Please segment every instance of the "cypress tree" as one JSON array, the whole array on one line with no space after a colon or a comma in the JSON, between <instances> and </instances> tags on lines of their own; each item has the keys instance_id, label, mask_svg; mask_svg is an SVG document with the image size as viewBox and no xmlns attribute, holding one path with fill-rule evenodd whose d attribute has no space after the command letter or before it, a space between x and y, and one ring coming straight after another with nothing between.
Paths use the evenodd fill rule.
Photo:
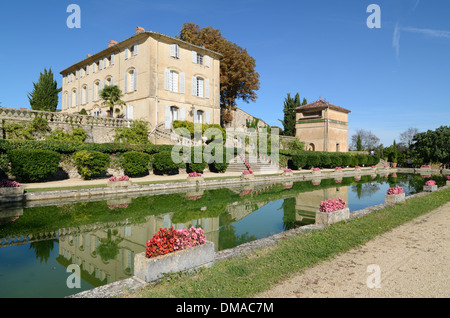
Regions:
<instances>
[{"instance_id":1,"label":"cypress tree","mask_svg":"<svg viewBox=\"0 0 450 318\"><path fill-rule=\"evenodd\" d=\"M300 106L301 106L300 97L298 93L296 94L294 98L293 99L289 93L285 99L284 106L284 120L280 120L280 121L283 125L284 129L283 135L288 136L295 136L296 127L296 114L295 109Z\"/></svg>"},{"instance_id":2,"label":"cypress tree","mask_svg":"<svg viewBox=\"0 0 450 318\"><path fill-rule=\"evenodd\" d=\"M32 92L28 94L30 105L32 110L47 111L55 112L58 104L58 95L62 89L57 87L57 82L53 78L53 74L51 70L44 69L44 73L40 73L40 76L38 82L33 84L34 87Z\"/></svg>"}]
</instances>

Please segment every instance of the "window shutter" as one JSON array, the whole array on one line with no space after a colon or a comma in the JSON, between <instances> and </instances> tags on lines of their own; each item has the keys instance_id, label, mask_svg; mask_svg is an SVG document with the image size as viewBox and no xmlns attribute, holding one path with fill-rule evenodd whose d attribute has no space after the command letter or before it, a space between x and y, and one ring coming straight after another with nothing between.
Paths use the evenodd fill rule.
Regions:
<instances>
[{"instance_id":1,"label":"window shutter","mask_svg":"<svg viewBox=\"0 0 450 318\"><path fill-rule=\"evenodd\" d=\"M185 121L186 119L186 109L184 108L180 108L180 121Z\"/></svg>"},{"instance_id":2,"label":"window shutter","mask_svg":"<svg viewBox=\"0 0 450 318\"><path fill-rule=\"evenodd\" d=\"M205 79L205 95L203 95L207 98L211 97L209 95L209 79Z\"/></svg>"},{"instance_id":3,"label":"window shutter","mask_svg":"<svg viewBox=\"0 0 450 318\"><path fill-rule=\"evenodd\" d=\"M114 52L111 56L111 65L114 65L114 60L115 56Z\"/></svg>"},{"instance_id":4,"label":"window shutter","mask_svg":"<svg viewBox=\"0 0 450 318\"><path fill-rule=\"evenodd\" d=\"M197 79L194 75L192 78L192 94L193 96L197 96Z\"/></svg>"},{"instance_id":5,"label":"window shutter","mask_svg":"<svg viewBox=\"0 0 450 318\"><path fill-rule=\"evenodd\" d=\"M95 99L95 82L92 86L92 96L91 99L93 103Z\"/></svg>"},{"instance_id":6,"label":"window shutter","mask_svg":"<svg viewBox=\"0 0 450 318\"><path fill-rule=\"evenodd\" d=\"M133 91L136 91L137 89L137 71L138 70L134 69L133 76Z\"/></svg>"},{"instance_id":7,"label":"window shutter","mask_svg":"<svg viewBox=\"0 0 450 318\"><path fill-rule=\"evenodd\" d=\"M197 109L196 111L194 108L193 115L194 119L194 123L198 123Z\"/></svg>"},{"instance_id":8,"label":"window shutter","mask_svg":"<svg viewBox=\"0 0 450 318\"><path fill-rule=\"evenodd\" d=\"M79 92L75 91L75 106L78 106L78 93Z\"/></svg>"},{"instance_id":9,"label":"window shutter","mask_svg":"<svg viewBox=\"0 0 450 318\"><path fill-rule=\"evenodd\" d=\"M88 97L88 93L89 89L87 85L85 88L85 104L88 104L89 100Z\"/></svg>"},{"instance_id":10,"label":"window shutter","mask_svg":"<svg viewBox=\"0 0 450 318\"><path fill-rule=\"evenodd\" d=\"M128 59L129 51L128 47L126 48L125 49L125 60L127 60Z\"/></svg>"},{"instance_id":11,"label":"window shutter","mask_svg":"<svg viewBox=\"0 0 450 318\"><path fill-rule=\"evenodd\" d=\"M165 70L165 90L169 90L170 88L170 71L167 67Z\"/></svg>"},{"instance_id":12,"label":"window shutter","mask_svg":"<svg viewBox=\"0 0 450 318\"><path fill-rule=\"evenodd\" d=\"M192 52L192 62L196 64L197 62L197 52L193 51Z\"/></svg>"},{"instance_id":13,"label":"window shutter","mask_svg":"<svg viewBox=\"0 0 450 318\"><path fill-rule=\"evenodd\" d=\"M210 57L207 55L205 55L205 66L210 67Z\"/></svg>"},{"instance_id":14,"label":"window shutter","mask_svg":"<svg viewBox=\"0 0 450 318\"><path fill-rule=\"evenodd\" d=\"M68 107L70 108L72 104L72 92L70 92L69 99Z\"/></svg>"},{"instance_id":15,"label":"window shutter","mask_svg":"<svg viewBox=\"0 0 450 318\"><path fill-rule=\"evenodd\" d=\"M165 129L170 129L171 125L171 113L170 106L166 105L165 106Z\"/></svg>"},{"instance_id":16,"label":"window shutter","mask_svg":"<svg viewBox=\"0 0 450 318\"><path fill-rule=\"evenodd\" d=\"M96 68L95 65L97 64L93 63L92 66L92 70L94 74L96 72Z\"/></svg>"},{"instance_id":17,"label":"window shutter","mask_svg":"<svg viewBox=\"0 0 450 318\"><path fill-rule=\"evenodd\" d=\"M170 56L172 57L176 57L176 44L171 44L170 47Z\"/></svg>"},{"instance_id":18,"label":"window shutter","mask_svg":"<svg viewBox=\"0 0 450 318\"><path fill-rule=\"evenodd\" d=\"M136 43L138 42L134 43L134 50L133 54L135 57L138 53L138 43Z\"/></svg>"},{"instance_id":19,"label":"window shutter","mask_svg":"<svg viewBox=\"0 0 450 318\"><path fill-rule=\"evenodd\" d=\"M105 65L102 67L106 68L107 66L107 58L106 57L102 60L104 61L103 65Z\"/></svg>"},{"instance_id":20,"label":"window shutter","mask_svg":"<svg viewBox=\"0 0 450 318\"><path fill-rule=\"evenodd\" d=\"M180 74L180 93L185 93L185 73L183 72L181 73Z\"/></svg>"},{"instance_id":21,"label":"window shutter","mask_svg":"<svg viewBox=\"0 0 450 318\"><path fill-rule=\"evenodd\" d=\"M87 65L86 68L86 75L89 75L89 65Z\"/></svg>"},{"instance_id":22,"label":"window shutter","mask_svg":"<svg viewBox=\"0 0 450 318\"><path fill-rule=\"evenodd\" d=\"M103 59L100 59L99 62L99 70L102 70L103 68Z\"/></svg>"},{"instance_id":23,"label":"window shutter","mask_svg":"<svg viewBox=\"0 0 450 318\"><path fill-rule=\"evenodd\" d=\"M125 72L124 83L124 92L127 93L128 91L128 72Z\"/></svg>"},{"instance_id":24,"label":"window shutter","mask_svg":"<svg viewBox=\"0 0 450 318\"><path fill-rule=\"evenodd\" d=\"M210 124L210 111L206 111L205 116L205 122L206 124Z\"/></svg>"},{"instance_id":25,"label":"window shutter","mask_svg":"<svg viewBox=\"0 0 450 318\"><path fill-rule=\"evenodd\" d=\"M112 76L110 80L111 86L115 85L114 84L114 79Z\"/></svg>"}]
</instances>

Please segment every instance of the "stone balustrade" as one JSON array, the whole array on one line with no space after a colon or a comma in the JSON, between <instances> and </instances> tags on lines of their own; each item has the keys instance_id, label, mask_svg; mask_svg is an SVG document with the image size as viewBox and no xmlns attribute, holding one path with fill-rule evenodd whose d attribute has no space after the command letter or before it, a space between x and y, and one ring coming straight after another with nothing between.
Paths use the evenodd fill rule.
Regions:
<instances>
[{"instance_id":1,"label":"stone balustrade","mask_svg":"<svg viewBox=\"0 0 450 318\"><path fill-rule=\"evenodd\" d=\"M122 128L129 127L133 121L128 119L108 117L88 116L90 115L71 114L59 112L51 112L8 108L0 107L0 121L7 120L16 121L33 121L37 116L47 120L49 124L54 123L83 125L112 127L117 128Z\"/></svg>"}]
</instances>

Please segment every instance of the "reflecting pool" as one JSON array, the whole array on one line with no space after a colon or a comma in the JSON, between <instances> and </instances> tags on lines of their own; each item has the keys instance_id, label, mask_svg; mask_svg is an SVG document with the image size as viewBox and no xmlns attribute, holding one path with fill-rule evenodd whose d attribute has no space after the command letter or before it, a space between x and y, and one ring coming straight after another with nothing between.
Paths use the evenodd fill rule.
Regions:
<instances>
[{"instance_id":1,"label":"reflecting pool","mask_svg":"<svg viewBox=\"0 0 450 318\"><path fill-rule=\"evenodd\" d=\"M50 204L34 202L21 206L0 207L0 297L62 297L131 277L133 272L135 254L145 251L145 244L160 228L171 227L177 228L202 227L208 240L214 243L217 251L234 247L244 243L273 235L289 229L314 223L316 210L323 200L340 197L349 203L350 212L383 203L386 190L392 186L403 186L406 196L421 191L424 184L428 179L412 174L393 174L388 176L363 176L359 179L352 177L345 178L265 184L256 184L219 189L200 189L182 193L148 194L102 200L93 198L87 202L70 203L61 201ZM81 288L70 289L67 283L72 273L66 269L71 264L79 265L81 277ZM432 176L441 187L445 182L443 177Z\"/></svg>"}]
</instances>

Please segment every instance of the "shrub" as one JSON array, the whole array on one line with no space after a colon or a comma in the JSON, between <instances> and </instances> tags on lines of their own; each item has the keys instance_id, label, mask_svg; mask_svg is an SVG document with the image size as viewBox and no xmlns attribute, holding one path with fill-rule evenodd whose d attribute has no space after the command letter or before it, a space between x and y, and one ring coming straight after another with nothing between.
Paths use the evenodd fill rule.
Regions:
<instances>
[{"instance_id":1,"label":"shrub","mask_svg":"<svg viewBox=\"0 0 450 318\"><path fill-rule=\"evenodd\" d=\"M312 168L320 165L320 158L318 154L314 152L308 152L306 156L306 167Z\"/></svg>"},{"instance_id":2,"label":"shrub","mask_svg":"<svg viewBox=\"0 0 450 318\"><path fill-rule=\"evenodd\" d=\"M325 152L320 152L322 153L319 153L320 162L318 166L325 168L331 167L330 166L331 162L329 154Z\"/></svg>"},{"instance_id":3,"label":"shrub","mask_svg":"<svg viewBox=\"0 0 450 318\"><path fill-rule=\"evenodd\" d=\"M131 151L123 154L122 157L122 166L126 174L133 177L143 175L148 173L148 167L150 160L150 155L142 152Z\"/></svg>"},{"instance_id":4,"label":"shrub","mask_svg":"<svg viewBox=\"0 0 450 318\"><path fill-rule=\"evenodd\" d=\"M53 151L34 149L17 149L8 151L8 157L11 164L11 173L19 179L25 182L34 182L42 180L53 174L58 170L61 159L61 155Z\"/></svg>"},{"instance_id":5,"label":"shrub","mask_svg":"<svg viewBox=\"0 0 450 318\"><path fill-rule=\"evenodd\" d=\"M346 167L351 165L352 163L352 159L353 155L352 157L351 155L347 153L343 153L341 156L342 162L342 166Z\"/></svg>"},{"instance_id":6,"label":"shrub","mask_svg":"<svg viewBox=\"0 0 450 318\"><path fill-rule=\"evenodd\" d=\"M336 153L333 153L329 155L330 161L330 167L339 167L341 166L343 161L341 156Z\"/></svg>"},{"instance_id":7,"label":"shrub","mask_svg":"<svg viewBox=\"0 0 450 318\"><path fill-rule=\"evenodd\" d=\"M131 123L131 127L127 128L120 128L116 129L115 142L121 142L129 144L149 144L148 135L148 125L146 122L138 121L134 121Z\"/></svg>"},{"instance_id":8,"label":"shrub","mask_svg":"<svg viewBox=\"0 0 450 318\"><path fill-rule=\"evenodd\" d=\"M301 169L305 167L307 164L307 158L304 152L298 152L292 156L292 162L293 166L297 169Z\"/></svg>"},{"instance_id":9,"label":"shrub","mask_svg":"<svg viewBox=\"0 0 450 318\"><path fill-rule=\"evenodd\" d=\"M179 168L179 164L174 162L172 159L171 155L171 151L161 151L163 152L156 153L153 157L153 162L152 160L153 167L156 172L168 174L178 169Z\"/></svg>"},{"instance_id":10,"label":"shrub","mask_svg":"<svg viewBox=\"0 0 450 318\"><path fill-rule=\"evenodd\" d=\"M356 155L357 161L357 165L358 165L362 166L367 165L368 161L368 155L366 154L358 154Z\"/></svg>"},{"instance_id":11,"label":"shrub","mask_svg":"<svg viewBox=\"0 0 450 318\"><path fill-rule=\"evenodd\" d=\"M61 129L55 129L50 135L46 137L46 140L51 141L73 142L78 143L84 142L86 138L87 134L85 130L81 128L74 128L72 132L73 133L67 133L65 132Z\"/></svg>"},{"instance_id":12,"label":"shrub","mask_svg":"<svg viewBox=\"0 0 450 318\"><path fill-rule=\"evenodd\" d=\"M206 167L208 165L207 164L204 160L203 155L203 151L202 147L191 148L191 158L190 163L187 163L187 172L195 172L202 173Z\"/></svg>"},{"instance_id":13,"label":"shrub","mask_svg":"<svg viewBox=\"0 0 450 318\"><path fill-rule=\"evenodd\" d=\"M110 159L109 155L96 151L91 151L84 150L76 152L73 156L73 159L78 170L83 179L88 179L94 176L99 175L108 168L110 163Z\"/></svg>"}]
</instances>

